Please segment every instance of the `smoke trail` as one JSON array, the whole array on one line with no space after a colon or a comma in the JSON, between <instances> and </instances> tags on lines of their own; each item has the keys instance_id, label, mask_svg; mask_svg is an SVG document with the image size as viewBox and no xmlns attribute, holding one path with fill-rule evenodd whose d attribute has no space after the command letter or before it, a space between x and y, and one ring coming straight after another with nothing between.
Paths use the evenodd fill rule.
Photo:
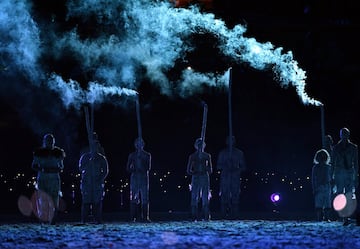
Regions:
<instances>
[{"instance_id":1,"label":"smoke trail","mask_svg":"<svg viewBox=\"0 0 360 249\"><path fill-rule=\"evenodd\" d=\"M129 96L136 96L137 92L134 90L112 86L104 86L96 82L89 82L88 89L82 89L78 82L70 79L68 82L64 82L64 80L58 75L52 74L47 82L49 89L59 93L66 108L72 105L77 109L81 109L83 103L100 104L105 102L109 96L120 96L124 95Z\"/></svg>"},{"instance_id":2,"label":"smoke trail","mask_svg":"<svg viewBox=\"0 0 360 249\"><path fill-rule=\"evenodd\" d=\"M304 104L320 105L320 102L308 96L305 90L306 73L301 69L293 58L292 52L283 53L282 48L275 48L270 42L264 43L257 42L255 38L247 38L243 35L246 31L245 26L237 25L232 29L228 29L223 21L215 18L213 14L205 14L200 12L198 8L192 7L188 9L174 8L169 2L149 1L102 1L93 0L89 1L72 1L69 5L69 17L79 15L83 17L95 13L103 18L97 19L99 23L104 22L104 16L107 23L122 24L117 31L107 37L103 36L99 39L89 39L84 41L72 32L65 35L58 45L61 47L68 46L81 57L85 68L92 68L99 64L99 57L102 61L101 69L103 80L112 85L115 79L123 79L123 67L131 65L135 69L141 67L145 68L145 76L166 95L178 94L184 97L188 95L201 90L201 84L207 84L211 86L223 86L227 84L222 75L218 76L211 73L205 73L195 72L184 69L179 79L171 81L165 73L173 67L178 59L183 59L186 54L197 48L185 41L192 35L206 33L213 35L217 40L219 49L228 59L240 64L246 63L259 70L272 70L276 81L283 87L293 86ZM136 87L134 84L135 74L127 80L119 83L128 87ZM115 9L122 9L122 13L116 13ZM92 51L87 53L83 51Z\"/></svg>"},{"instance_id":3,"label":"smoke trail","mask_svg":"<svg viewBox=\"0 0 360 249\"><path fill-rule=\"evenodd\" d=\"M68 13L65 20L55 25L38 25L31 14L36 14L26 0L5 0L0 2L0 41L1 95L11 101L11 94L21 99L30 110L31 103L38 100L54 102L57 98L52 98L51 92L55 90L66 109L73 105L78 110L83 103L93 102L99 104L107 101L115 95L126 98L136 94L136 90L142 80L148 80L164 94L169 96L174 95L186 97L202 90L204 85L212 87L226 87L228 83L225 69L222 73L206 72L197 72L184 66L176 76L169 72L181 62L186 62L186 56L197 49L192 39L194 35L209 34L215 39L217 48L228 61L240 64L245 63L259 70L272 70L276 81L283 87L293 86L304 104L320 105L320 102L308 96L305 90L306 73L298 65L291 52L283 53L282 48L275 48L270 42L260 43L254 38L245 37L246 28L240 24L229 30L224 22L210 13L202 13L196 6L186 9L174 7L169 1L127 0L118 1L112 0L67 0ZM67 62L64 58L64 54L70 55L77 65L67 67ZM52 58L55 66L49 66L44 63L44 58ZM72 69L87 77L79 78L70 72ZM35 92L38 96L35 100L29 92ZM68 74L61 72L64 68L68 70ZM47 89L37 90L46 85ZM52 108L59 103L53 103ZM63 25L62 29L56 28ZM45 113L51 113L48 109Z\"/></svg>"}]
</instances>

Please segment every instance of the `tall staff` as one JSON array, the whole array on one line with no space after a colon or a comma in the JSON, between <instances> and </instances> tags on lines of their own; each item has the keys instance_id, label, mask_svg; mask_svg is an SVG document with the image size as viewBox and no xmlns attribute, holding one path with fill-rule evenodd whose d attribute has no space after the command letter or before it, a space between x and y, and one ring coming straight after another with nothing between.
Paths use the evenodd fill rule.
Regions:
<instances>
[{"instance_id":1,"label":"tall staff","mask_svg":"<svg viewBox=\"0 0 360 249\"><path fill-rule=\"evenodd\" d=\"M325 148L325 125L324 110L324 106L322 103L320 107L321 113L321 134L322 148Z\"/></svg>"},{"instance_id":2,"label":"tall staff","mask_svg":"<svg viewBox=\"0 0 360 249\"><path fill-rule=\"evenodd\" d=\"M89 145L91 150L93 146L93 141L94 123L94 109L92 103L90 106L90 114L89 111L89 107L87 106L84 107L85 118L87 131Z\"/></svg>"},{"instance_id":3,"label":"tall staff","mask_svg":"<svg viewBox=\"0 0 360 249\"><path fill-rule=\"evenodd\" d=\"M233 135L232 118L232 82L232 67L230 67L229 70L229 80L228 85L229 83L228 98L228 115L229 121L228 119L229 131L229 142L230 148L229 146L230 154L230 158L232 153L232 148L231 144Z\"/></svg>"},{"instance_id":4,"label":"tall staff","mask_svg":"<svg viewBox=\"0 0 360 249\"><path fill-rule=\"evenodd\" d=\"M204 101L203 104L203 113L202 128L201 132L202 146L201 151L204 151L205 135L206 131L207 117L208 106L207 105Z\"/></svg>"},{"instance_id":5,"label":"tall staff","mask_svg":"<svg viewBox=\"0 0 360 249\"><path fill-rule=\"evenodd\" d=\"M141 125L140 112L139 95L136 95L136 109L137 121L138 137L139 138L141 139L142 137L142 129Z\"/></svg>"}]
</instances>

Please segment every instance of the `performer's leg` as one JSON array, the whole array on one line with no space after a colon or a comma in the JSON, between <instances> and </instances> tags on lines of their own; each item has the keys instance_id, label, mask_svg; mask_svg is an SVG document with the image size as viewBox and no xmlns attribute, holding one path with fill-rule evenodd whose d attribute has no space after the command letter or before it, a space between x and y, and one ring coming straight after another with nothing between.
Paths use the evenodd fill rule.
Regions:
<instances>
[{"instance_id":1,"label":"performer's leg","mask_svg":"<svg viewBox=\"0 0 360 249\"><path fill-rule=\"evenodd\" d=\"M100 224L100 223L104 222L102 220L102 201L97 201L99 202L94 203L93 208L93 214L96 222Z\"/></svg>"},{"instance_id":2,"label":"performer's leg","mask_svg":"<svg viewBox=\"0 0 360 249\"><path fill-rule=\"evenodd\" d=\"M82 203L81 208L81 223L85 223L86 222L90 212L90 204L88 203Z\"/></svg>"}]
</instances>

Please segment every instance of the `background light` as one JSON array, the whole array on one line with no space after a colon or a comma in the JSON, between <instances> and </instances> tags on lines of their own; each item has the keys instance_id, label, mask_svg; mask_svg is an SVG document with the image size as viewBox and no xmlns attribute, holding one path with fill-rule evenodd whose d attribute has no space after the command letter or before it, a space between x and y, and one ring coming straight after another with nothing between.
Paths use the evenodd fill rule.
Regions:
<instances>
[{"instance_id":1,"label":"background light","mask_svg":"<svg viewBox=\"0 0 360 249\"><path fill-rule=\"evenodd\" d=\"M340 194L336 196L333 201L333 206L335 211L340 211L344 209L346 205L347 202L346 197L344 194Z\"/></svg>"},{"instance_id":2,"label":"background light","mask_svg":"<svg viewBox=\"0 0 360 249\"><path fill-rule=\"evenodd\" d=\"M272 194L271 194L270 198L273 203L279 202L281 198L280 199L280 194L278 193L274 193Z\"/></svg>"}]
</instances>

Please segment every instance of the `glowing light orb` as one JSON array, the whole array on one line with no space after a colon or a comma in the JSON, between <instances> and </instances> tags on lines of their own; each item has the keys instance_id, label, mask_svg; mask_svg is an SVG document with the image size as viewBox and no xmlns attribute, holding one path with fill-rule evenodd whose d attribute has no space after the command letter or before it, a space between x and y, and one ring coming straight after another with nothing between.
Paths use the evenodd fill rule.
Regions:
<instances>
[{"instance_id":1,"label":"glowing light orb","mask_svg":"<svg viewBox=\"0 0 360 249\"><path fill-rule=\"evenodd\" d=\"M31 215L33 211L32 202L26 196L22 195L18 198L18 207L21 213L26 216L30 216Z\"/></svg>"},{"instance_id":2,"label":"glowing light orb","mask_svg":"<svg viewBox=\"0 0 360 249\"><path fill-rule=\"evenodd\" d=\"M333 201L333 207L335 211L340 211L344 209L347 203L346 196L344 194L340 194L336 196Z\"/></svg>"},{"instance_id":3,"label":"glowing light orb","mask_svg":"<svg viewBox=\"0 0 360 249\"><path fill-rule=\"evenodd\" d=\"M346 204L344 208L338 211L339 216L342 217L349 217L355 212L357 205L357 200L355 194L354 194L350 192L345 194L346 202Z\"/></svg>"},{"instance_id":4,"label":"glowing light orb","mask_svg":"<svg viewBox=\"0 0 360 249\"><path fill-rule=\"evenodd\" d=\"M281 198L280 199L280 194L278 193L273 193L270 197L271 201L274 203L279 202Z\"/></svg>"}]
</instances>

